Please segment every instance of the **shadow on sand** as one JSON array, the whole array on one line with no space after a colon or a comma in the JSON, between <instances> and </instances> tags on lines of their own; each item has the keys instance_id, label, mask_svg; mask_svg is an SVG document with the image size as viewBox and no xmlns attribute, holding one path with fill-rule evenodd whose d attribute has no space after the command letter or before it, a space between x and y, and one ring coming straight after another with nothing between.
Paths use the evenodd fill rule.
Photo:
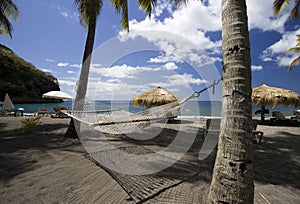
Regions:
<instances>
[{"instance_id":1,"label":"shadow on sand","mask_svg":"<svg viewBox=\"0 0 300 204\"><path fill-rule=\"evenodd\" d=\"M265 184L286 185L294 187L300 190L300 148L299 150L300 142L300 134L292 134L288 132L281 131L276 133L276 135L272 137L264 137L264 141L258 145L254 145L254 169L255 181Z\"/></svg>"}]
</instances>

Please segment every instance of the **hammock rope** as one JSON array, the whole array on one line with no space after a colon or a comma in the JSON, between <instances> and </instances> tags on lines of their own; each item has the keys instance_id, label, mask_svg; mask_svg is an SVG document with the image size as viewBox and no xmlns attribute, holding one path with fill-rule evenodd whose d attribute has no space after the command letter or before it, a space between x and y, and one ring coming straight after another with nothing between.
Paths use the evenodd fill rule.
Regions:
<instances>
[{"instance_id":1,"label":"hammock rope","mask_svg":"<svg viewBox=\"0 0 300 204\"><path fill-rule=\"evenodd\" d=\"M132 113L122 110L111 110L89 111L77 111L63 110L62 112L78 121L82 122L90 127L98 130L102 132L113 134L121 134L128 133L142 129L151 125L154 121L163 120L168 120L168 117L172 116L174 112L179 111L187 101L193 98L199 97L201 93L213 87L213 93L215 88L222 79L223 78L216 80L210 85L206 87L199 91L193 93L181 101L177 101L166 104L159 106L153 107L149 109L136 113Z\"/></svg>"}]
</instances>

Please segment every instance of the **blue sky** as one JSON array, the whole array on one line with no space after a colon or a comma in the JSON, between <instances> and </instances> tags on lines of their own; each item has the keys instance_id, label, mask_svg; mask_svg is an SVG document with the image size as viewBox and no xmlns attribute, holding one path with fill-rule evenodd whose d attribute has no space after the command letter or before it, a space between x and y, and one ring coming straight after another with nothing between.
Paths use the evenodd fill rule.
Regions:
<instances>
[{"instance_id":1,"label":"blue sky","mask_svg":"<svg viewBox=\"0 0 300 204\"><path fill-rule=\"evenodd\" d=\"M166 88L181 97L186 96L194 91L199 90L220 77L221 71L221 0L207 0L205 5L196 0L191 0L187 7L182 7L176 10L171 4L166 1L159 2L150 20L137 6L135 1L130 1L129 7L130 29L129 33L122 31L119 26L121 18L106 0L98 21L95 43L95 50L90 75L88 96L92 98L101 99L127 99L145 90L159 86ZM20 11L20 17L18 21L13 23L13 40L5 36L0 36L0 42L13 50L17 54L40 69L49 72L57 78L60 84L61 90L74 95L74 88L79 75L80 67L86 36L86 31L80 24L77 11L72 1L68 0L14 0ZM300 21L289 19L288 9L276 18L272 11L272 1L247 0L251 47L252 68L253 72L252 81L253 88L264 83L273 86L287 88L300 93L300 66L296 67L288 74L286 70L291 60L297 56L284 54L285 50L295 45L296 34L300 33ZM209 92L204 94L199 100L219 100L221 95L220 85L214 95Z\"/></svg>"}]
</instances>

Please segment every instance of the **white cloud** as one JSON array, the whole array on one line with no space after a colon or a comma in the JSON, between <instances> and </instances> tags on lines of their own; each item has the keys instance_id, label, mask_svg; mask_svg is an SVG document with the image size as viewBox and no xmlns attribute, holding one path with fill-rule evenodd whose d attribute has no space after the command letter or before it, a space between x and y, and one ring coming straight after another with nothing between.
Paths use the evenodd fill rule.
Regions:
<instances>
[{"instance_id":1,"label":"white cloud","mask_svg":"<svg viewBox=\"0 0 300 204\"><path fill-rule=\"evenodd\" d=\"M49 62L55 62L55 60L47 58L45 60Z\"/></svg>"},{"instance_id":2,"label":"white cloud","mask_svg":"<svg viewBox=\"0 0 300 204\"><path fill-rule=\"evenodd\" d=\"M63 7L58 6L57 8L61 16L63 16L65 18L71 19L78 20L79 16L78 13L71 11Z\"/></svg>"},{"instance_id":3,"label":"white cloud","mask_svg":"<svg viewBox=\"0 0 300 204\"><path fill-rule=\"evenodd\" d=\"M77 73L73 71L71 71L73 70L68 70L67 73L72 74Z\"/></svg>"},{"instance_id":4,"label":"white cloud","mask_svg":"<svg viewBox=\"0 0 300 204\"><path fill-rule=\"evenodd\" d=\"M41 69L41 71L48 73L52 73L52 70L48 69Z\"/></svg>"},{"instance_id":5,"label":"white cloud","mask_svg":"<svg viewBox=\"0 0 300 204\"><path fill-rule=\"evenodd\" d=\"M66 62L65 62L61 62L56 65L59 67L66 67L70 64Z\"/></svg>"},{"instance_id":6,"label":"white cloud","mask_svg":"<svg viewBox=\"0 0 300 204\"><path fill-rule=\"evenodd\" d=\"M100 77L119 78L127 78L133 79L137 77L135 76L142 72L151 72L160 71L161 69L162 68L143 67L133 67L125 64L121 65L114 66L109 68L104 68L98 65L94 64L92 64L90 71L92 73L101 75L100 76Z\"/></svg>"},{"instance_id":7,"label":"white cloud","mask_svg":"<svg viewBox=\"0 0 300 204\"><path fill-rule=\"evenodd\" d=\"M287 66L290 64L293 59L297 57L297 53L285 53L286 50L296 45L296 35L300 33L300 28L297 30L289 32L285 32L282 36L282 38L278 41L264 50L261 56L261 59L266 62L271 61L273 61L277 63L277 65L282 66Z\"/></svg>"},{"instance_id":8,"label":"white cloud","mask_svg":"<svg viewBox=\"0 0 300 204\"><path fill-rule=\"evenodd\" d=\"M60 14L65 17L67 17L65 18L69 17L69 14L66 12L61 12Z\"/></svg>"},{"instance_id":9,"label":"white cloud","mask_svg":"<svg viewBox=\"0 0 300 204\"><path fill-rule=\"evenodd\" d=\"M207 81L202 79L196 78L193 77L193 75L185 73L181 75L179 74L178 74L171 76L166 78L168 78L168 82L174 86L179 86L191 84L199 85L205 83L209 82Z\"/></svg>"},{"instance_id":10,"label":"white cloud","mask_svg":"<svg viewBox=\"0 0 300 204\"><path fill-rule=\"evenodd\" d=\"M263 69L264 68L260 65L256 66L258 65L252 65L251 68L252 71L258 71Z\"/></svg>"},{"instance_id":11,"label":"white cloud","mask_svg":"<svg viewBox=\"0 0 300 204\"><path fill-rule=\"evenodd\" d=\"M151 18L146 17L144 20L138 21L135 19L130 19L130 28L131 32L120 31L119 35L121 40L125 40L129 38L135 38L138 36L142 36L152 43L165 53L160 56L152 58L148 62L157 63L166 63L172 61L177 62L181 62L185 61L199 67L219 61L221 61L221 39L215 40L210 39L208 32L220 32L222 28L221 23L221 2L218 0L209 0L205 1L197 0L190 0L187 5L173 11L171 4L166 1L158 1L157 5ZM288 13L285 12L277 17L274 16L272 1L251 0L247 0L247 9L250 29L259 29L263 31L269 31L284 32L284 24L288 18ZM163 14L163 11L167 11L169 15ZM162 31L166 32L164 35ZM204 50L206 54L202 51Z\"/></svg>"},{"instance_id":12,"label":"white cloud","mask_svg":"<svg viewBox=\"0 0 300 204\"><path fill-rule=\"evenodd\" d=\"M74 82L76 81L70 80L58 79L58 81L60 85L75 86L76 83Z\"/></svg>"},{"instance_id":13,"label":"white cloud","mask_svg":"<svg viewBox=\"0 0 300 204\"><path fill-rule=\"evenodd\" d=\"M177 65L173 62L170 62L166 63L163 67L168 70L174 70L178 69Z\"/></svg>"},{"instance_id":14,"label":"white cloud","mask_svg":"<svg viewBox=\"0 0 300 204\"><path fill-rule=\"evenodd\" d=\"M70 67L81 68L81 65L77 64L71 64Z\"/></svg>"},{"instance_id":15,"label":"white cloud","mask_svg":"<svg viewBox=\"0 0 300 204\"><path fill-rule=\"evenodd\" d=\"M288 20L289 14L284 10L281 15L275 17L273 13L273 1L250 0L246 0L247 6L248 22L250 29L254 29L255 28L260 29L264 31L271 31L283 32L284 30L284 23Z\"/></svg>"}]
</instances>

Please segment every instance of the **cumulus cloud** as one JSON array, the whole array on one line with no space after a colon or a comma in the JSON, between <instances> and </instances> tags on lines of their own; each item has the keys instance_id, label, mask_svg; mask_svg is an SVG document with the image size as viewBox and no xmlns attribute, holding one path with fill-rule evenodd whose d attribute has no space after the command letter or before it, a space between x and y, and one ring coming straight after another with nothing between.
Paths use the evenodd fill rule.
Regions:
<instances>
[{"instance_id":1,"label":"cumulus cloud","mask_svg":"<svg viewBox=\"0 0 300 204\"><path fill-rule=\"evenodd\" d=\"M125 64L121 65L117 65L109 68L104 68L98 65L94 64L92 64L90 72L96 74L100 75L101 77L118 78L128 78L132 79L136 78L137 75L142 72L151 72L160 71L161 69L162 68L142 67L138 67L140 66L134 67Z\"/></svg>"},{"instance_id":2,"label":"cumulus cloud","mask_svg":"<svg viewBox=\"0 0 300 204\"><path fill-rule=\"evenodd\" d=\"M72 74L77 73L71 70L68 70L67 72L68 74Z\"/></svg>"},{"instance_id":3,"label":"cumulus cloud","mask_svg":"<svg viewBox=\"0 0 300 204\"><path fill-rule=\"evenodd\" d=\"M168 70L174 70L178 69L177 65L173 62L170 62L166 63L163 67Z\"/></svg>"},{"instance_id":4,"label":"cumulus cloud","mask_svg":"<svg viewBox=\"0 0 300 204\"><path fill-rule=\"evenodd\" d=\"M66 67L70 64L66 62L65 62L61 62L56 65L59 67Z\"/></svg>"},{"instance_id":5,"label":"cumulus cloud","mask_svg":"<svg viewBox=\"0 0 300 204\"><path fill-rule=\"evenodd\" d=\"M256 66L258 65L252 65L251 68L252 71L259 71L263 69L264 68L260 65Z\"/></svg>"},{"instance_id":6,"label":"cumulus cloud","mask_svg":"<svg viewBox=\"0 0 300 204\"><path fill-rule=\"evenodd\" d=\"M261 59L266 62L272 61L276 63L280 66L288 66L291 62L293 59L297 57L297 53L285 53L285 51L292 47L296 45L296 35L300 33L300 28L297 29L297 30L289 32L285 32L282 36L282 38L278 41L264 50L261 56Z\"/></svg>"},{"instance_id":7,"label":"cumulus cloud","mask_svg":"<svg viewBox=\"0 0 300 204\"><path fill-rule=\"evenodd\" d=\"M273 1L250 0L246 0L247 6L247 12L249 20L248 21L250 29L259 29L263 31L272 31L283 32L284 30L284 24L288 19L289 15L285 9L280 16L275 17L273 13Z\"/></svg>"},{"instance_id":8,"label":"cumulus cloud","mask_svg":"<svg viewBox=\"0 0 300 204\"><path fill-rule=\"evenodd\" d=\"M81 65L77 64L71 64L70 67L81 68Z\"/></svg>"},{"instance_id":9,"label":"cumulus cloud","mask_svg":"<svg viewBox=\"0 0 300 204\"><path fill-rule=\"evenodd\" d=\"M161 84L161 86L166 87L184 87L182 86L188 87L191 85L198 85L203 84L208 82L208 81L204 79L194 78L192 74L189 74L186 73L182 74L176 74L169 76L162 76L166 78L167 78L167 83Z\"/></svg>"},{"instance_id":10,"label":"cumulus cloud","mask_svg":"<svg viewBox=\"0 0 300 204\"><path fill-rule=\"evenodd\" d=\"M58 81L60 85L75 86L75 84L76 84L74 80L70 80L58 79Z\"/></svg>"},{"instance_id":11,"label":"cumulus cloud","mask_svg":"<svg viewBox=\"0 0 300 204\"><path fill-rule=\"evenodd\" d=\"M149 62L156 63L166 63L171 61L178 62L186 61L194 66L200 67L217 61L221 61L221 39L212 40L208 32L221 32L221 4L219 0L209 0L205 1L199 0L192 0L188 2L187 6L183 6L175 10L172 6L169 1L158 1L157 5L151 18L147 17L140 21L133 19L130 20L130 28L131 32L119 31L120 40L125 40L142 36L164 52L160 56L149 59ZM258 29L264 31L274 31L284 33L284 24L288 19L289 13L284 11L281 15L274 17L272 1L247 0L247 9L249 25L249 29ZM171 34L174 36L175 40L173 40ZM202 54L204 49L206 54ZM164 35L162 31L166 32Z\"/></svg>"},{"instance_id":12,"label":"cumulus cloud","mask_svg":"<svg viewBox=\"0 0 300 204\"><path fill-rule=\"evenodd\" d=\"M41 71L48 73L52 73L52 70L48 69L41 69Z\"/></svg>"}]
</instances>

